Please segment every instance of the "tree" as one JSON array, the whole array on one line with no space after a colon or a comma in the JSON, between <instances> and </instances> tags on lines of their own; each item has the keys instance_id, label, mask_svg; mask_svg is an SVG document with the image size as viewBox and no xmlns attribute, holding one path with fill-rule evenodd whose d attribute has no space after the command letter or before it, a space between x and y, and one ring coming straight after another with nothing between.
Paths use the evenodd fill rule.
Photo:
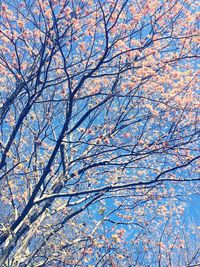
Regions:
<instances>
[{"instance_id":1,"label":"tree","mask_svg":"<svg viewBox=\"0 0 200 267\"><path fill-rule=\"evenodd\" d=\"M199 32L197 22L200 14L195 11L197 2L190 0L153 1L103 0L39 0L7 1L3 0L1 4L0 37L0 55L1 99L0 113L1 127L0 143L1 155L0 161L1 177L1 228L0 233L1 255L0 260L1 266L181 266L197 263L199 256L199 245L185 227L180 215L184 213L184 204L178 199L191 194L198 194L199 178L198 174L199 158L199 99L197 58L199 58ZM198 227L193 227L196 238ZM190 252L189 241L194 245Z\"/></svg>"}]
</instances>

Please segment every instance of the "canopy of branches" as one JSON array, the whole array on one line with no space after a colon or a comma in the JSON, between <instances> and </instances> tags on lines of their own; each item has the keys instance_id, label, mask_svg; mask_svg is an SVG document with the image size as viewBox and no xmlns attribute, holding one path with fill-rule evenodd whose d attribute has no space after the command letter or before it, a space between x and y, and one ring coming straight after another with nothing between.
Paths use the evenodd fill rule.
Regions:
<instances>
[{"instance_id":1,"label":"canopy of branches","mask_svg":"<svg viewBox=\"0 0 200 267\"><path fill-rule=\"evenodd\" d=\"M16 0L10 1L2 0L0 4L0 204L0 266L15 267L64 266L182 266L198 265L200 246L198 239L200 227L185 218L185 200L189 202L189 196L199 194L199 140L200 136L199 121L199 95L198 78L199 38L197 1L189 0Z\"/></svg>"}]
</instances>

